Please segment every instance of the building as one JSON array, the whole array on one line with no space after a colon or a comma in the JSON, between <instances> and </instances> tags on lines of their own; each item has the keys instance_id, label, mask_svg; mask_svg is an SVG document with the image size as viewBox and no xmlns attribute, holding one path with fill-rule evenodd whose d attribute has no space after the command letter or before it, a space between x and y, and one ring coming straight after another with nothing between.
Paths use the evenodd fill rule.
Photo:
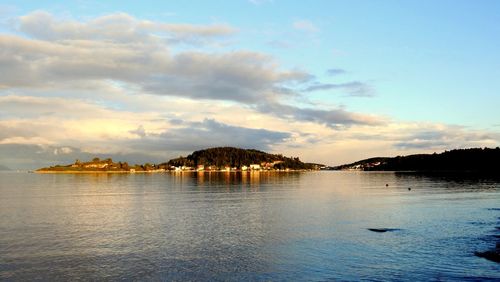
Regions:
<instances>
[{"instance_id":1,"label":"building","mask_svg":"<svg viewBox=\"0 0 500 282\"><path fill-rule=\"evenodd\" d=\"M86 163L82 166L85 168L104 168L108 167L109 164L104 162L100 162L94 163L95 162L91 163Z\"/></svg>"},{"instance_id":2,"label":"building","mask_svg":"<svg viewBox=\"0 0 500 282\"><path fill-rule=\"evenodd\" d=\"M251 170L260 170L261 168L260 164L250 164L250 166L249 166Z\"/></svg>"}]
</instances>

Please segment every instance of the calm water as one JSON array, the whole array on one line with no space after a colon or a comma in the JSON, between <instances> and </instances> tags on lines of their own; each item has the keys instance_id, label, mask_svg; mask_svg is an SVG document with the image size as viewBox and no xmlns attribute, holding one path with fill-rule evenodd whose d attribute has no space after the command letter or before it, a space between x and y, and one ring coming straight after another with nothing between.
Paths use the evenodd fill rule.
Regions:
<instances>
[{"instance_id":1,"label":"calm water","mask_svg":"<svg viewBox=\"0 0 500 282\"><path fill-rule=\"evenodd\" d=\"M211 173L108 175L43 175L23 173L0 173L0 280L227 280L394 280L500 280L500 264L474 256L474 252L494 248L500 234L500 182L488 179L428 176L412 174L347 172L309 172L305 173ZM394 228L399 230L383 233L370 232L367 228Z\"/></svg>"}]
</instances>

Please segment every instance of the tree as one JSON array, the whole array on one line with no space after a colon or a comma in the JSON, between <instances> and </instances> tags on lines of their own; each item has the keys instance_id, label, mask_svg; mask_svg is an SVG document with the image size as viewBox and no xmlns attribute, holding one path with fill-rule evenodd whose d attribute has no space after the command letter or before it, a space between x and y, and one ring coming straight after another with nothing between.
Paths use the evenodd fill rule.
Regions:
<instances>
[{"instance_id":1,"label":"tree","mask_svg":"<svg viewBox=\"0 0 500 282\"><path fill-rule=\"evenodd\" d=\"M129 170L129 164L126 162L124 162L120 164L120 168L125 170Z\"/></svg>"}]
</instances>

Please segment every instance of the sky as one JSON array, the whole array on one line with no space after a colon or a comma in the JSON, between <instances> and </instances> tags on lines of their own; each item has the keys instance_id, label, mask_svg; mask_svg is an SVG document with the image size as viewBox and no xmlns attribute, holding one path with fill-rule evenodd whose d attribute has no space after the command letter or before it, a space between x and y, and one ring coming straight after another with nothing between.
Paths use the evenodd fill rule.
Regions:
<instances>
[{"instance_id":1,"label":"sky","mask_svg":"<svg viewBox=\"0 0 500 282\"><path fill-rule=\"evenodd\" d=\"M500 1L427 1L292 1L270 0L194 1L5 1L0 1L0 165L15 169L25 169L89 159L96 156L134 163L158 163L204 148L222 146L253 148L300 158L304 161L335 165L372 157L438 152L458 148L499 146L500 140Z\"/></svg>"}]
</instances>

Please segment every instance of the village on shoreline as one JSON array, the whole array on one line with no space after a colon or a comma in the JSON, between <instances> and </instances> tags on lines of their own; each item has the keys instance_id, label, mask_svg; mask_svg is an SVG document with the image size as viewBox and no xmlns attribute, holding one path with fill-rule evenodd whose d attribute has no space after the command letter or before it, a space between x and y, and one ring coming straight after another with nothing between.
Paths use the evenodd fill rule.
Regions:
<instances>
[{"instance_id":1,"label":"village on shoreline","mask_svg":"<svg viewBox=\"0 0 500 282\"><path fill-rule=\"evenodd\" d=\"M317 170L325 166L322 165L301 162L298 157L286 157L280 154L271 154L252 149L245 149L230 147L217 147L196 151L186 157L180 157L172 159L167 162L159 164L152 164L148 163L140 165L130 165L126 162L114 162L111 158L101 159L97 157L87 162L83 162L77 159L74 163L67 165L57 165L36 170L35 173L144 173L173 172L200 172L204 171L215 172L250 172L273 171L296 171Z\"/></svg>"},{"instance_id":2,"label":"village on shoreline","mask_svg":"<svg viewBox=\"0 0 500 282\"><path fill-rule=\"evenodd\" d=\"M89 162L80 162L78 159L75 163L68 165L58 165L40 169L33 171L36 173L152 173L175 172L272 172L304 171L313 170L318 170L320 167L308 169L298 169L284 168L280 165L283 161L264 162L245 165L239 167L235 166L225 166L207 165L200 164L195 166L177 165L179 166L164 164L157 165L153 164L135 165L131 166L124 162L115 162L111 159L100 160L99 158L95 158Z\"/></svg>"}]
</instances>

